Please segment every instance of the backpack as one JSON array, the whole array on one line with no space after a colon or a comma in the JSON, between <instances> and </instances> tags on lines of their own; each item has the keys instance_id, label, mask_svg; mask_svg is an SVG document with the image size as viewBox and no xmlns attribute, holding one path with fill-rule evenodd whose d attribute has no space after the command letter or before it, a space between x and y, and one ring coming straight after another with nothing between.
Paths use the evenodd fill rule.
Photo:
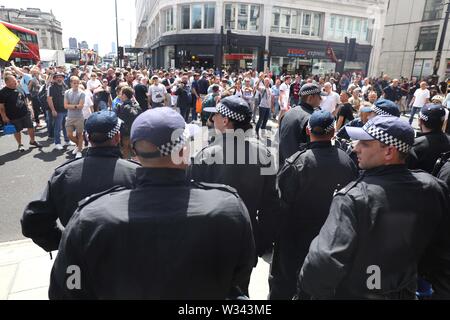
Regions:
<instances>
[{"instance_id":1,"label":"backpack","mask_svg":"<svg viewBox=\"0 0 450 320\"><path fill-rule=\"evenodd\" d=\"M444 165L450 160L450 152L445 152L447 153L443 153L437 161L434 167L432 174L433 176L437 177L439 174Z\"/></svg>"},{"instance_id":2,"label":"backpack","mask_svg":"<svg viewBox=\"0 0 450 320\"><path fill-rule=\"evenodd\" d=\"M117 108L117 114L118 116L124 123L125 130L128 132L131 128L132 125L136 118L141 114L142 110L138 103L128 102L124 104L119 104Z\"/></svg>"},{"instance_id":3,"label":"backpack","mask_svg":"<svg viewBox=\"0 0 450 320\"><path fill-rule=\"evenodd\" d=\"M202 104L202 110L204 110L206 108L212 108L216 107L216 103L215 98L219 95L215 94L208 94L206 98L204 100Z\"/></svg>"}]
</instances>

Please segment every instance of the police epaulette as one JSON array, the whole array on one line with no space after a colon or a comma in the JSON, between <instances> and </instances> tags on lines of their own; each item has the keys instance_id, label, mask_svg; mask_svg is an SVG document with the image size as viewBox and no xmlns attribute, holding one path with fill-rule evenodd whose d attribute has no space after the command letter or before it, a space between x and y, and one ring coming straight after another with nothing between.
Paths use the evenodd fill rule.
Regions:
<instances>
[{"instance_id":1,"label":"police epaulette","mask_svg":"<svg viewBox=\"0 0 450 320\"><path fill-rule=\"evenodd\" d=\"M192 180L191 183L193 185L198 188L206 190L214 190L214 189L218 190L223 191L234 194L235 196L239 198L239 195L237 190L227 185L198 182Z\"/></svg>"},{"instance_id":2,"label":"police epaulette","mask_svg":"<svg viewBox=\"0 0 450 320\"><path fill-rule=\"evenodd\" d=\"M55 169L56 170L57 170L66 166L74 162L81 160L83 160L83 158L74 158L76 159L69 160Z\"/></svg>"},{"instance_id":3,"label":"police epaulette","mask_svg":"<svg viewBox=\"0 0 450 320\"><path fill-rule=\"evenodd\" d=\"M82 200L78 203L78 210L79 210L98 199L106 195L111 193L116 192L127 190L127 188L122 186L117 186L103 192L92 195Z\"/></svg>"},{"instance_id":4,"label":"police epaulette","mask_svg":"<svg viewBox=\"0 0 450 320\"><path fill-rule=\"evenodd\" d=\"M349 184L344 188L340 190L336 190L334 194L334 196L341 195L345 195L351 190L357 186L363 179L364 177L361 175L358 179L354 181Z\"/></svg>"},{"instance_id":5,"label":"police epaulette","mask_svg":"<svg viewBox=\"0 0 450 320\"><path fill-rule=\"evenodd\" d=\"M300 156L308 151L308 149L304 148L306 149L303 149L299 151L288 159L287 158L286 162L291 165L295 163L300 157Z\"/></svg>"}]
</instances>

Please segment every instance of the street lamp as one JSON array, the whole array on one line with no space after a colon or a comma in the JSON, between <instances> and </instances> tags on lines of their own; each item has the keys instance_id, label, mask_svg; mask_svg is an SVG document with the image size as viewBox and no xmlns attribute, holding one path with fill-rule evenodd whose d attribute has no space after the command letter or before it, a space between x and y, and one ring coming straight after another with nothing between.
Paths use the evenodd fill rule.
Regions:
<instances>
[{"instance_id":1,"label":"street lamp","mask_svg":"<svg viewBox=\"0 0 450 320\"><path fill-rule=\"evenodd\" d=\"M118 19L118 13L117 4L117 0L115 0L115 8L116 26L116 30L117 50L116 48L117 53L118 67L121 68L121 61L119 57L119 36Z\"/></svg>"}]
</instances>

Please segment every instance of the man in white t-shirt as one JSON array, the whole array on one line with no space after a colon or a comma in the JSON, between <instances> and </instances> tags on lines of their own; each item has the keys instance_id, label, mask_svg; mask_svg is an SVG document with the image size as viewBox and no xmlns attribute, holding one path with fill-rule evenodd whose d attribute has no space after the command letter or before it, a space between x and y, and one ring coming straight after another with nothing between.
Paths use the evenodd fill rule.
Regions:
<instances>
[{"instance_id":1,"label":"man in white t-shirt","mask_svg":"<svg viewBox=\"0 0 450 320\"><path fill-rule=\"evenodd\" d=\"M152 79L152 84L149 88L148 94L149 98L148 100L151 107L154 108L163 107L164 103L165 103L165 99L167 92L166 87L162 84L161 84L159 79L158 76L153 76Z\"/></svg>"},{"instance_id":2,"label":"man in white t-shirt","mask_svg":"<svg viewBox=\"0 0 450 320\"><path fill-rule=\"evenodd\" d=\"M289 103L290 99L290 94L291 76L287 75L284 80L284 82L280 87L280 95L279 97L281 114L280 112L280 120L284 114L289 111L290 107Z\"/></svg>"},{"instance_id":3,"label":"man in white t-shirt","mask_svg":"<svg viewBox=\"0 0 450 320\"><path fill-rule=\"evenodd\" d=\"M413 124L415 114L420 111L423 107L424 106L430 102L431 95L429 90L427 89L427 85L428 86L426 82L422 82L420 85L420 89L416 90L416 91L412 100L411 103L412 108L410 120L409 121L412 126L412 122Z\"/></svg>"},{"instance_id":4,"label":"man in white t-shirt","mask_svg":"<svg viewBox=\"0 0 450 320\"><path fill-rule=\"evenodd\" d=\"M327 95L322 98L321 109L329 112L336 116L337 111L337 107L340 103L340 99L339 95L335 92L333 90L332 84L328 82L329 83L325 83L324 88L324 93Z\"/></svg>"},{"instance_id":5,"label":"man in white t-shirt","mask_svg":"<svg viewBox=\"0 0 450 320\"><path fill-rule=\"evenodd\" d=\"M87 89L94 93L94 91L102 86L102 84L98 78L96 73L92 73L90 79L87 83Z\"/></svg>"}]
</instances>

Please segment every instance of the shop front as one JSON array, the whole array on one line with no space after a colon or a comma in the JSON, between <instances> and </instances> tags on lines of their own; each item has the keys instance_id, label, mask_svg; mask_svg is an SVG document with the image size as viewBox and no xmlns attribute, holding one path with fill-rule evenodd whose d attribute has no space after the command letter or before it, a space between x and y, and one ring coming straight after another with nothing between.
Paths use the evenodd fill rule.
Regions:
<instances>
[{"instance_id":1,"label":"shop front","mask_svg":"<svg viewBox=\"0 0 450 320\"><path fill-rule=\"evenodd\" d=\"M275 38L270 38L270 70L277 76L284 74L298 74L303 76L304 78L310 75L321 75L332 74L338 71L339 60L344 59L345 43L330 43L322 41L304 40L298 40ZM348 71L353 71L357 69L366 74L371 51L371 46L358 46L357 53L358 61L344 64ZM333 48L334 56L329 48Z\"/></svg>"},{"instance_id":2,"label":"shop front","mask_svg":"<svg viewBox=\"0 0 450 320\"><path fill-rule=\"evenodd\" d=\"M258 64L258 50L253 49L249 48L248 49L242 48L239 53L231 52L233 53L225 53L224 58L224 65L226 70L238 71L245 70L245 71L250 70L257 68Z\"/></svg>"}]
</instances>

